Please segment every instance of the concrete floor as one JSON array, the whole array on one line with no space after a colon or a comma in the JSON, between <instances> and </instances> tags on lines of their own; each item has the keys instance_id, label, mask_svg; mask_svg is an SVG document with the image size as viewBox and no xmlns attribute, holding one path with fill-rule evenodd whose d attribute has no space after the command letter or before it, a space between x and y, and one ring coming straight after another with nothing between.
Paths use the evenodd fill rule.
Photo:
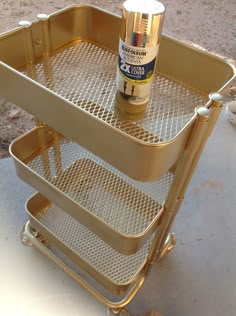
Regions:
<instances>
[{"instance_id":1,"label":"concrete floor","mask_svg":"<svg viewBox=\"0 0 236 316\"><path fill-rule=\"evenodd\" d=\"M153 266L151 273L143 287L128 307L131 316L142 316L152 309L156 309L165 316L185 316L214 315L234 316L236 309L236 192L236 166L235 162L236 152L235 139L236 127L228 123L225 116L224 108L214 131L206 146L199 164L188 190L174 228L177 238L177 244L173 252L160 263ZM20 242L17 234L21 225L25 223L27 218L24 208L25 199L33 192L30 187L17 178L11 158L0 160L0 247L1 251L0 270L0 315L6 316L35 315L45 316L106 315L106 308L83 290L52 263L33 248L23 246Z\"/></svg>"},{"instance_id":2,"label":"concrete floor","mask_svg":"<svg viewBox=\"0 0 236 316\"><path fill-rule=\"evenodd\" d=\"M20 228L27 220L27 216L24 210L24 205L27 198L34 192L33 189L16 177L12 158L0 160L0 247L1 251L0 270L0 316L7 316L75 316L106 315L106 308L81 288L50 261L34 248L23 246L18 236L18 232Z\"/></svg>"}]
</instances>

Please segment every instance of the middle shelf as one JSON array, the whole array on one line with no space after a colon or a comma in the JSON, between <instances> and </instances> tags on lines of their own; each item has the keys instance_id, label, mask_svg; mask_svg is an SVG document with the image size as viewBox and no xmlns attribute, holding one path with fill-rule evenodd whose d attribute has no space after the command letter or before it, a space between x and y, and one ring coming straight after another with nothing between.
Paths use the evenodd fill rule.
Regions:
<instances>
[{"instance_id":1,"label":"middle shelf","mask_svg":"<svg viewBox=\"0 0 236 316\"><path fill-rule=\"evenodd\" d=\"M10 150L15 162L17 172L20 177L50 200L54 202L78 221L119 252L125 254L131 254L136 253L158 227L160 217L163 211L163 205L173 179L173 175L169 171L158 181L147 183L140 182L132 179L122 173L78 144L71 141L46 126L42 126L34 129L13 142Z\"/></svg>"}]
</instances>

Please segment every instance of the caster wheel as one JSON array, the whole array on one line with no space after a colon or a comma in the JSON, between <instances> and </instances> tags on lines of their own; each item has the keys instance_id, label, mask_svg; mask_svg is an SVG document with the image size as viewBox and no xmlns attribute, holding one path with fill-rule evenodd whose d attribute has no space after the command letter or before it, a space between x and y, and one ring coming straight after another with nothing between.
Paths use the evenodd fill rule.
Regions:
<instances>
[{"instance_id":1,"label":"caster wheel","mask_svg":"<svg viewBox=\"0 0 236 316\"><path fill-rule=\"evenodd\" d=\"M25 225L23 225L20 230L19 232L19 236L21 243L25 246L32 246L32 244L27 236L26 237L25 230Z\"/></svg>"},{"instance_id":2,"label":"caster wheel","mask_svg":"<svg viewBox=\"0 0 236 316\"><path fill-rule=\"evenodd\" d=\"M160 259L164 258L175 246L176 244L176 238L174 233L170 233L172 234L169 234L166 240L160 256Z\"/></svg>"},{"instance_id":3,"label":"caster wheel","mask_svg":"<svg viewBox=\"0 0 236 316\"><path fill-rule=\"evenodd\" d=\"M25 231L26 225L23 225L20 230L19 232L19 236L21 241L24 246L32 246L32 242L30 240L27 236L27 235ZM32 236L36 238L43 244L47 247L49 247L49 243L47 239L44 237L38 232L34 229L30 227L30 234L32 234Z\"/></svg>"},{"instance_id":4,"label":"caster wheel","mask_svg":"<svg viewBox=\"0 0 236 316\"><path fill-rule=\"evenodd\" d=\"M127 310L123 309L116 309L118 310L109 308L107 310L107 316L116 316L114 315L121 316L129 316L129 314Z\"/></svg>"}]
</instances>

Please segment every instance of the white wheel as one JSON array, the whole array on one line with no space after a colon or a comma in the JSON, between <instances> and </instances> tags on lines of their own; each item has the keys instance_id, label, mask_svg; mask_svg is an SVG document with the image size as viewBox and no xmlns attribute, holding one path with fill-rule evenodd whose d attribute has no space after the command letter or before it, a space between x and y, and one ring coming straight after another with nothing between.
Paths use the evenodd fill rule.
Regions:
<instances>
[{"instance_id":1,"label":"white wheel","mask_svg":"<svg viewBox=\"0 0 236 316\"><path fill-rule=\"evenodd\" d=\"M25 230L25 225L23 225L20 230L18 234L20 238L21 242L24 246L32 246L32 244L27 236L26 237Z\"/></svg>"},{"instance_id":2,"label":"white wheel","mask_svg":"<svg viewBox=\"0 0 236 316\"><path fill-rule=\"evenodd\" d=\"M21 241L24 246L32 246L32 243L25 232L25 226L27 225L23 225L20 230L19 232L19 236ZM32 236L36 238L43 244L47 247L49 247L49 243L48 240L39 233L32 228L31 229L30 227Z\"/></svg>"}]
</instances>

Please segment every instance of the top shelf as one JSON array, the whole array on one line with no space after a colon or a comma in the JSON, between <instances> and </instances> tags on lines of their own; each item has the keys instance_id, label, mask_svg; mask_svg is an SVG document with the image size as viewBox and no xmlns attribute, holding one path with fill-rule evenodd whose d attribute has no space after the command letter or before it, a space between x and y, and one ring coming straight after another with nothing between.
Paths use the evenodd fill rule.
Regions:
<instances>
[{"instance_id":1,"label":"top shelf","mask_svg":"<svg viewBox=\"0 0 236 316\"><path fill-rule=\"evenodd\" d=\"M115 82L117 62L117 54L112 52L93 43L82 41L74 43L46 59L35 63L34 65L22 70L22 73L34 80L51 91L64 98L74 105L86 111L93 117L133 138L146 144L155 144L167 142L174 138L185 126L193 117L195 108L202 104L206 104L208 100L208 96L202 93L157 73L155 75L148 111L143 119L133 122L122 119L115 114L115 97L116 89Z\"/></svg>"},{"instance_id":2,"label":"top shelf","mask_svg":"<svg viewBox=\"0 0 236 316\"><path fill-rule=\"evenodd\" d=\"M221 59L165 36L161 40L155 77L148 109L144 119L133 122L118 117L114 112L115 84L118 44L120 28L120 18L102 10L91 6L81 5L67 8L49 16L0 36L0 93L66 136L77 142L113 165L132 178L142 181L153 181L158 179L173 166L183 152L196 117L196 108L200 106L210 106L210 100L208 96L211 92L222 92L234 77L234 69Z\"/></svg>"}]
</instances>

